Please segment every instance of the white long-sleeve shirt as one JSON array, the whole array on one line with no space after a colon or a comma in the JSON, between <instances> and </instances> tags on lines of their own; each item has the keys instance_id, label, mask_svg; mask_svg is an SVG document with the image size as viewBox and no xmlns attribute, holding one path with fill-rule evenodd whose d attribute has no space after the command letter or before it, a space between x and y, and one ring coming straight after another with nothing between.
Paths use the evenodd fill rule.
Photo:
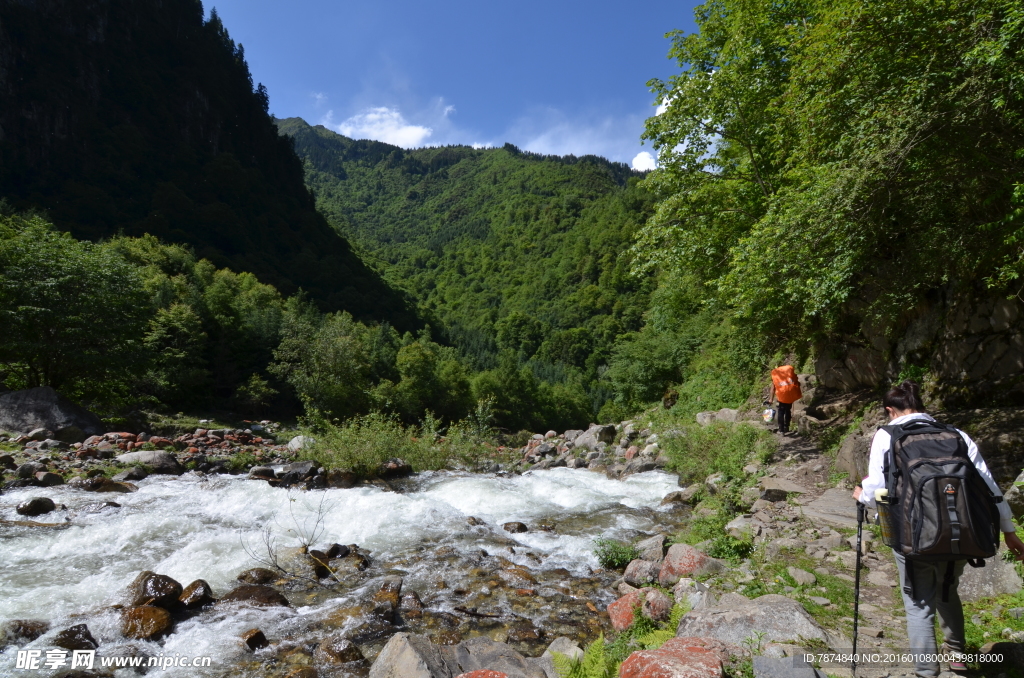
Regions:
<instances>
[{"instance_id":1,"label":"white long-sleeve shirt","mask_svg":"<svg viewBox=\"0 0 1024 678\"><path fill-rule=\"evenodd\" d=\"M868 468L868 476L863 479L860 501L870 508L875 508L875 490L885 488L885 479L883 471L884 459L890 448L891 440L890 434L882 428L875 433L871 446ZM978 472L994 495L1001 497L1002 493L993 478L975 442L965 432L958 430L968 446L968 455ZM997 504L1000 517L1000 529L1004 532L1015 532L1016 527L1013 521L1011 510L1005 501ZM924 413L914 413L896 418L889 422L890 425L898 425L917 419L935 421L933 417Z\"/></svg>"}]
</instances>

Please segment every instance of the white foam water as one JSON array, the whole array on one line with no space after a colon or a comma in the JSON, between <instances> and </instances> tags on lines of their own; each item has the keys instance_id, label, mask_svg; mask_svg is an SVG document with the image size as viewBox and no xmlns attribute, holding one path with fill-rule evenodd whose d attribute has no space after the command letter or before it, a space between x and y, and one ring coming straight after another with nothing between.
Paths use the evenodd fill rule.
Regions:
<instances>
[{"instance_id":1,"label":"white foam water","mask_svg":"<svg viewBox=\"0 0 1024 678\"><path fill-rule=\"evenodd\" d=\"M654 471L616 481L597 473L561 468L508 477L444 472L420 474L407 492L388 492L372 486L309 492L287 491L241 477L185 475L179 478L152 476L138 483L139 491L128 494L92 494L64 487L19 489L0 495L0 519L19 520L14 506L34 496L47 496L68 508L35 519L46 523L69 521L68 528L0 526L0 623L13 619L47 619L54 630L27 645L9 647L0 658L0 675L48 675L45 671L15 671L14 656L18 648L52 648L53 634L69 625L86 622L102 647L121 643L117 613L108 606L120 602L126 585L143 569L169 575L183 584L204 578L219 596L234 586L240 571L259 565L249 554L261 546L261 532L267 525L281 546L296 546L299 533L310 531L322 512L322 532L316 544L355 543L372 552L374 560L399 558L427 545L488 546L488 533L467 532L467 517L473 516L494 527L513 520L531 524L554 522L565 529L515 534L516 541L544 556L542 567L564 569L583 575L596 565L593 538L652 528L653 522L641 512L624 510L656 507L665 495L678 488L676 477ZM177 624L173 633L160 643L133 643L152 655L212 656L213 670L167 669L166 675L230 675L226 667L244 657L238 638L243 631L257 626L278 636L306 624L308 615L319 616L337 603L329 601L317 607L212 610ZM122 507L96 508L102 501L117 501Z\"/></svg>"}]
</instances>

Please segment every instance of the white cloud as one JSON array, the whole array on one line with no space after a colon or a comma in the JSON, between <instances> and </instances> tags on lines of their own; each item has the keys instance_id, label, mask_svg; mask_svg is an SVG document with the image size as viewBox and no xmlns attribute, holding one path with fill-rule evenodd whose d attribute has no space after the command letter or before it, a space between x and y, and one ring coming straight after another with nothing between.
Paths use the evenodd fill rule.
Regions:
<instances>
[{"instance_id":1,"label":"white cloud","mask_svg":"<svg viewBox=\"0 0 1024 678\"><path fill-rule=\"evenodd\" d=\"M646 151L642 151L633 158L631 165L634 170L643 171L647 171L655 169L657 165L655 159L652 154Z\"/></svg>"},{"instance_id":2,"label":"white cloud","mask_svg":"<svg viewBox=\"0 0 1024 678\"><path fill-rule=\"evenodd\" d=\"M420 125L410 124L397 108L383 106L366 109L336 125L332 124L333 111L329 111L322 122L325 126L332 127L342 134L357 139L372 139L407 148L422 146L433 133L433 128Z\"/></svg>"},{"instance_id":3,"label":"white cloud","mask_svg":"<svg viewBox=\"0 0 1024 678\"><path fill-rule=\"evenodd\" d=\"M311 96L314 100L316 106L318 107L324 103L327 99L327 94L320 92L312 92Z\"/></svg>"},{"instance_id":4,"label":"white cloud","mask_svg":"<svg viewBox=\"0 0 1024 678\"><path fill-rule=\"evenodd\" d=\"M620 162L627 162L640 151L640 140L645 116L638 114L616 116L584 114L571 117L556 109L548 108L535 110L518 120L494 145L500 145L506 140L525 150L543 154L560 155L596 155Z\"/></svg>"},{"instance_id":5,"label":"white cloud","mask_svg":"<svg viewBox=\"0 0 1024 678\"><path fill-rule=\"evenodd\" d=\"M442 115L443 117L447 117L449 114L454 113L456 112L456 108L452 105L449 105L444 108Z\"/></svg>"}]
</instances>

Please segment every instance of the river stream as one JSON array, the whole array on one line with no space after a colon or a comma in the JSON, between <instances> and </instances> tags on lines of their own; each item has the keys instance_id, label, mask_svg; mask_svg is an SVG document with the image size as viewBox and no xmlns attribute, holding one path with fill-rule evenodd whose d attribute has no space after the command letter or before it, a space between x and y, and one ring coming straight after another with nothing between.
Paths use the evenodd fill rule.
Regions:
<instances>
[{"instance_id":1,"label":"river stream","mask_svg":"<svg viewBox=\"0 0 1024 678\"><path fill-rule=\"evenodd\" d=\"M138 483L139 491L128 494L95 494L64 487L12 490L0 496L0 520L16 521L15 505L33 496L48 496L66 508L35 519L67 527L31 527L6 524L0 528L0 623L15 619L43 619L52 629L37 640L8 646L0 657L0 675L57 676L62 669L18 671L14 664L18 649L51 649L57 631L85 622L100 645L97 655L210 656L210 668L169 668L150 675L215 676L238 675L283 676L291 666L308 664L320 636L356 627L385 575L403 576L403 592L416 591L424 603L425 615L401 629L427 633L440 643L481 634L508 641L526 654L538 654L556 635L568 635L584 642L603 630L598 614L613 598L607 586L618 574L601 570L592 550L596 536L629 540L680 521L674 510L659 507L660 499L678 488L676 476L651 471L618 481L593 472L561 468L508 476L448 472L424 473L393 484L394 491L374 486L304 492L283 490L237 476L150 477ZM300 569L299 543L313 536L313 548L332 543L355 544L370 555L370 568L342 575L341 582L324 586L302 578L279 586L293 606L289 608L256 608L221 604L177 620L172 633L159 642L126 641L120 632L120 610L125 588L141 570L170 576L185 585L199 578L209 582L217 598L238 585L237 574L266 560L265 527L283 564ZM238 640L243 631L259 627L273 644L253 655ZM358 644L370 658L388 638L370 633ZM365 676L367 665L356 665L320 675ZM529 531L512 535L501 527L512 520L527 524ZM135 675L122 668L116 675Z\"/></svg>"}]
</instances>

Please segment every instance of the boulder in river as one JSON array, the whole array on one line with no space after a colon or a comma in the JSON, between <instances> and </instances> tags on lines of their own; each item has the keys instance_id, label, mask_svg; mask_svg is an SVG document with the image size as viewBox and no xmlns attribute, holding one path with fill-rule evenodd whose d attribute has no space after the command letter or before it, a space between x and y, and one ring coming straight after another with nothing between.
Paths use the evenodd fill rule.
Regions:
<instances>
[{"instance_id":1,"label":"boulder in river","mask_svg":"<svg viewBox=\"0 0 1024 678\"><path fill-rule=\"evenodd\" d=\"M161 575L148 571L142 571L129 586L127 598L132 607L150 605L168 609L177 608L180 604L179 599L184 591L181 584L172 578L165 575Z\"/></svg>"},{"instance_id":2,"label":"boulder in river","mask_svg":"<svg viewBox=\"0 0 1024 678\"><path fill-rule=\"evenodd\" d=\"M0 626L0 648L7 644L19 641L32 641L37 639L50 629L50 625L47 621L39 620L13 619Z\"/></svg>"},{"instance_id":3,"label":"boulder in river","mask_svg":"<svg viewBox=\"0 0 1024 678\"><path fill-rule=\"evenodd\" d=\"M253 651L269 646L269 642L264 633L259 628L254 628L243 633L241 637L246 646Z\"/></svg>"},{"instance_id":4,"label":"boulder in river","mask_svg":"<svg viewBox=\"0 0 1024 678\"><path fill-rule=\"evenodd\" d=\"M103 433L103 426L98 416L65 398L48 386L43 386L24 390L10 392L0 395L0 429L25 432L40 428L53 432L53 437L64 442L80 442L90 435L98 435Z\"/></svg>"},{"instance_id":5,"label":"boulder in river","mask_svg":"<svg viewBox=\"0 0 1024 678\"><path fill-rule=\"evenodd\" d=\"M205 580L200 579L193 582L187 586L179 597L179 602L187 609L194 609L215 602L211 588Z\"/></svg>"},{"instance_id":6,"label":"boulder in river","mask_svg":"<svg viewBox=\"0 0 1024 678\"><path fill-rule=\"evenodd\" d=\"M404 460L399 458L391 458L381 463L377 470L376 475L381 478L387 479L407 476L413 473L412 466Z\"/></svg>"},{"instance_id":7,"label":"boulder in river","mask_svg":"<svg viewBox=\"0 0 1024 678\"><path fill-rule=\"evenodd\" d=\"M48 513L56 509L55 503L50 499L46 497L35 497L17 505L16 510L18 514L33 517Z\"/></svg>"},{"instance_id":8,"label":"boulder in river","mask_svg":"<svg viewBox=\"0 0 1024 678\"><path fill-rule=\"evenodd\" d=\"M141 450L120 455L116 457L117 461L124 464L143 464L151 468L154 473L158 474L181 475L185 470L178 462L174 455L160 450Z\"/></svg>"},{"instance_id":9,"label":"boulder in river","mask_svg":"<svg viewBox=\"0 0 1024 678\"><path fill-rule=\"evenodd\" d=\"M278 579L280 575L275 571L265 568L258 567L246 570L239 574L236 579L241 582L247 584L266 585Z\"/></svg>"},{"instance_id":10,"label":"boulder in river","mask_svg":"<svg viewBox=\"0 0 1024 678\"><path fill-rule=\"evenodd\" d=\"M331 665L344 664L363 660L364 656L358 647L340 634L336 633L323 639L313 654L314 663L320 665Z\"/></svg>"},{"instance_id":11,"label":"boulder in river","mask_svg":"<svg viewBox=\"0 0 1024 678\"><path fill-rule=\"evenodd\" d=\"M528 531L528 527L524 523L516 521L508 522L502 525L503 529L508 532L515 533L523 533Z\"/></svg>"},{"instance_id":12,"label":"boulder in river","mask_svg":"<svg viewBox=\"0 0 1024 678\"><path fill-rule=\"evenodd\" d=\"M36 483L40 486L45 487L51 487L64 484L64 480L62 476L51 472L43 471L35 474Z\"/></svg>"},{"instance_id":13,"label":"boulder in river","mask_svg":"<svg viewBox=\"0 0 1024 678\"><path fill-rule=\"evenodd\" d=\"M52 642L55 646L70 650L95 650L99 644L91 634L86 624L78 624L62 631L56 636Z\"/></svg>"},{"instance_id":14,"label":"boulder in river","mask_svg":"<svg viewBox=\"0 0 1024 678\"><path fill-rule=\"evenodd\" d=\"M121 622L121 633L128 638L146 640L155 640L161 638L169 632L172 626L171 614L165 609L151 605L144 605L130 608L123 614Z\"/></svg>"},{"instance_id":15,"label":"boulder in river","mask_svg":"<svg viewBox=\"0 0 1024 678\"><path fill-rule=\"evenodd\" d=\"M223 604L235 602L247 603L259 607L271 607L278 606L289 607L290 604L285 596L269 586L247 584L235 588L220 599L219 604Z\"/></svg>"}]
</instances>

